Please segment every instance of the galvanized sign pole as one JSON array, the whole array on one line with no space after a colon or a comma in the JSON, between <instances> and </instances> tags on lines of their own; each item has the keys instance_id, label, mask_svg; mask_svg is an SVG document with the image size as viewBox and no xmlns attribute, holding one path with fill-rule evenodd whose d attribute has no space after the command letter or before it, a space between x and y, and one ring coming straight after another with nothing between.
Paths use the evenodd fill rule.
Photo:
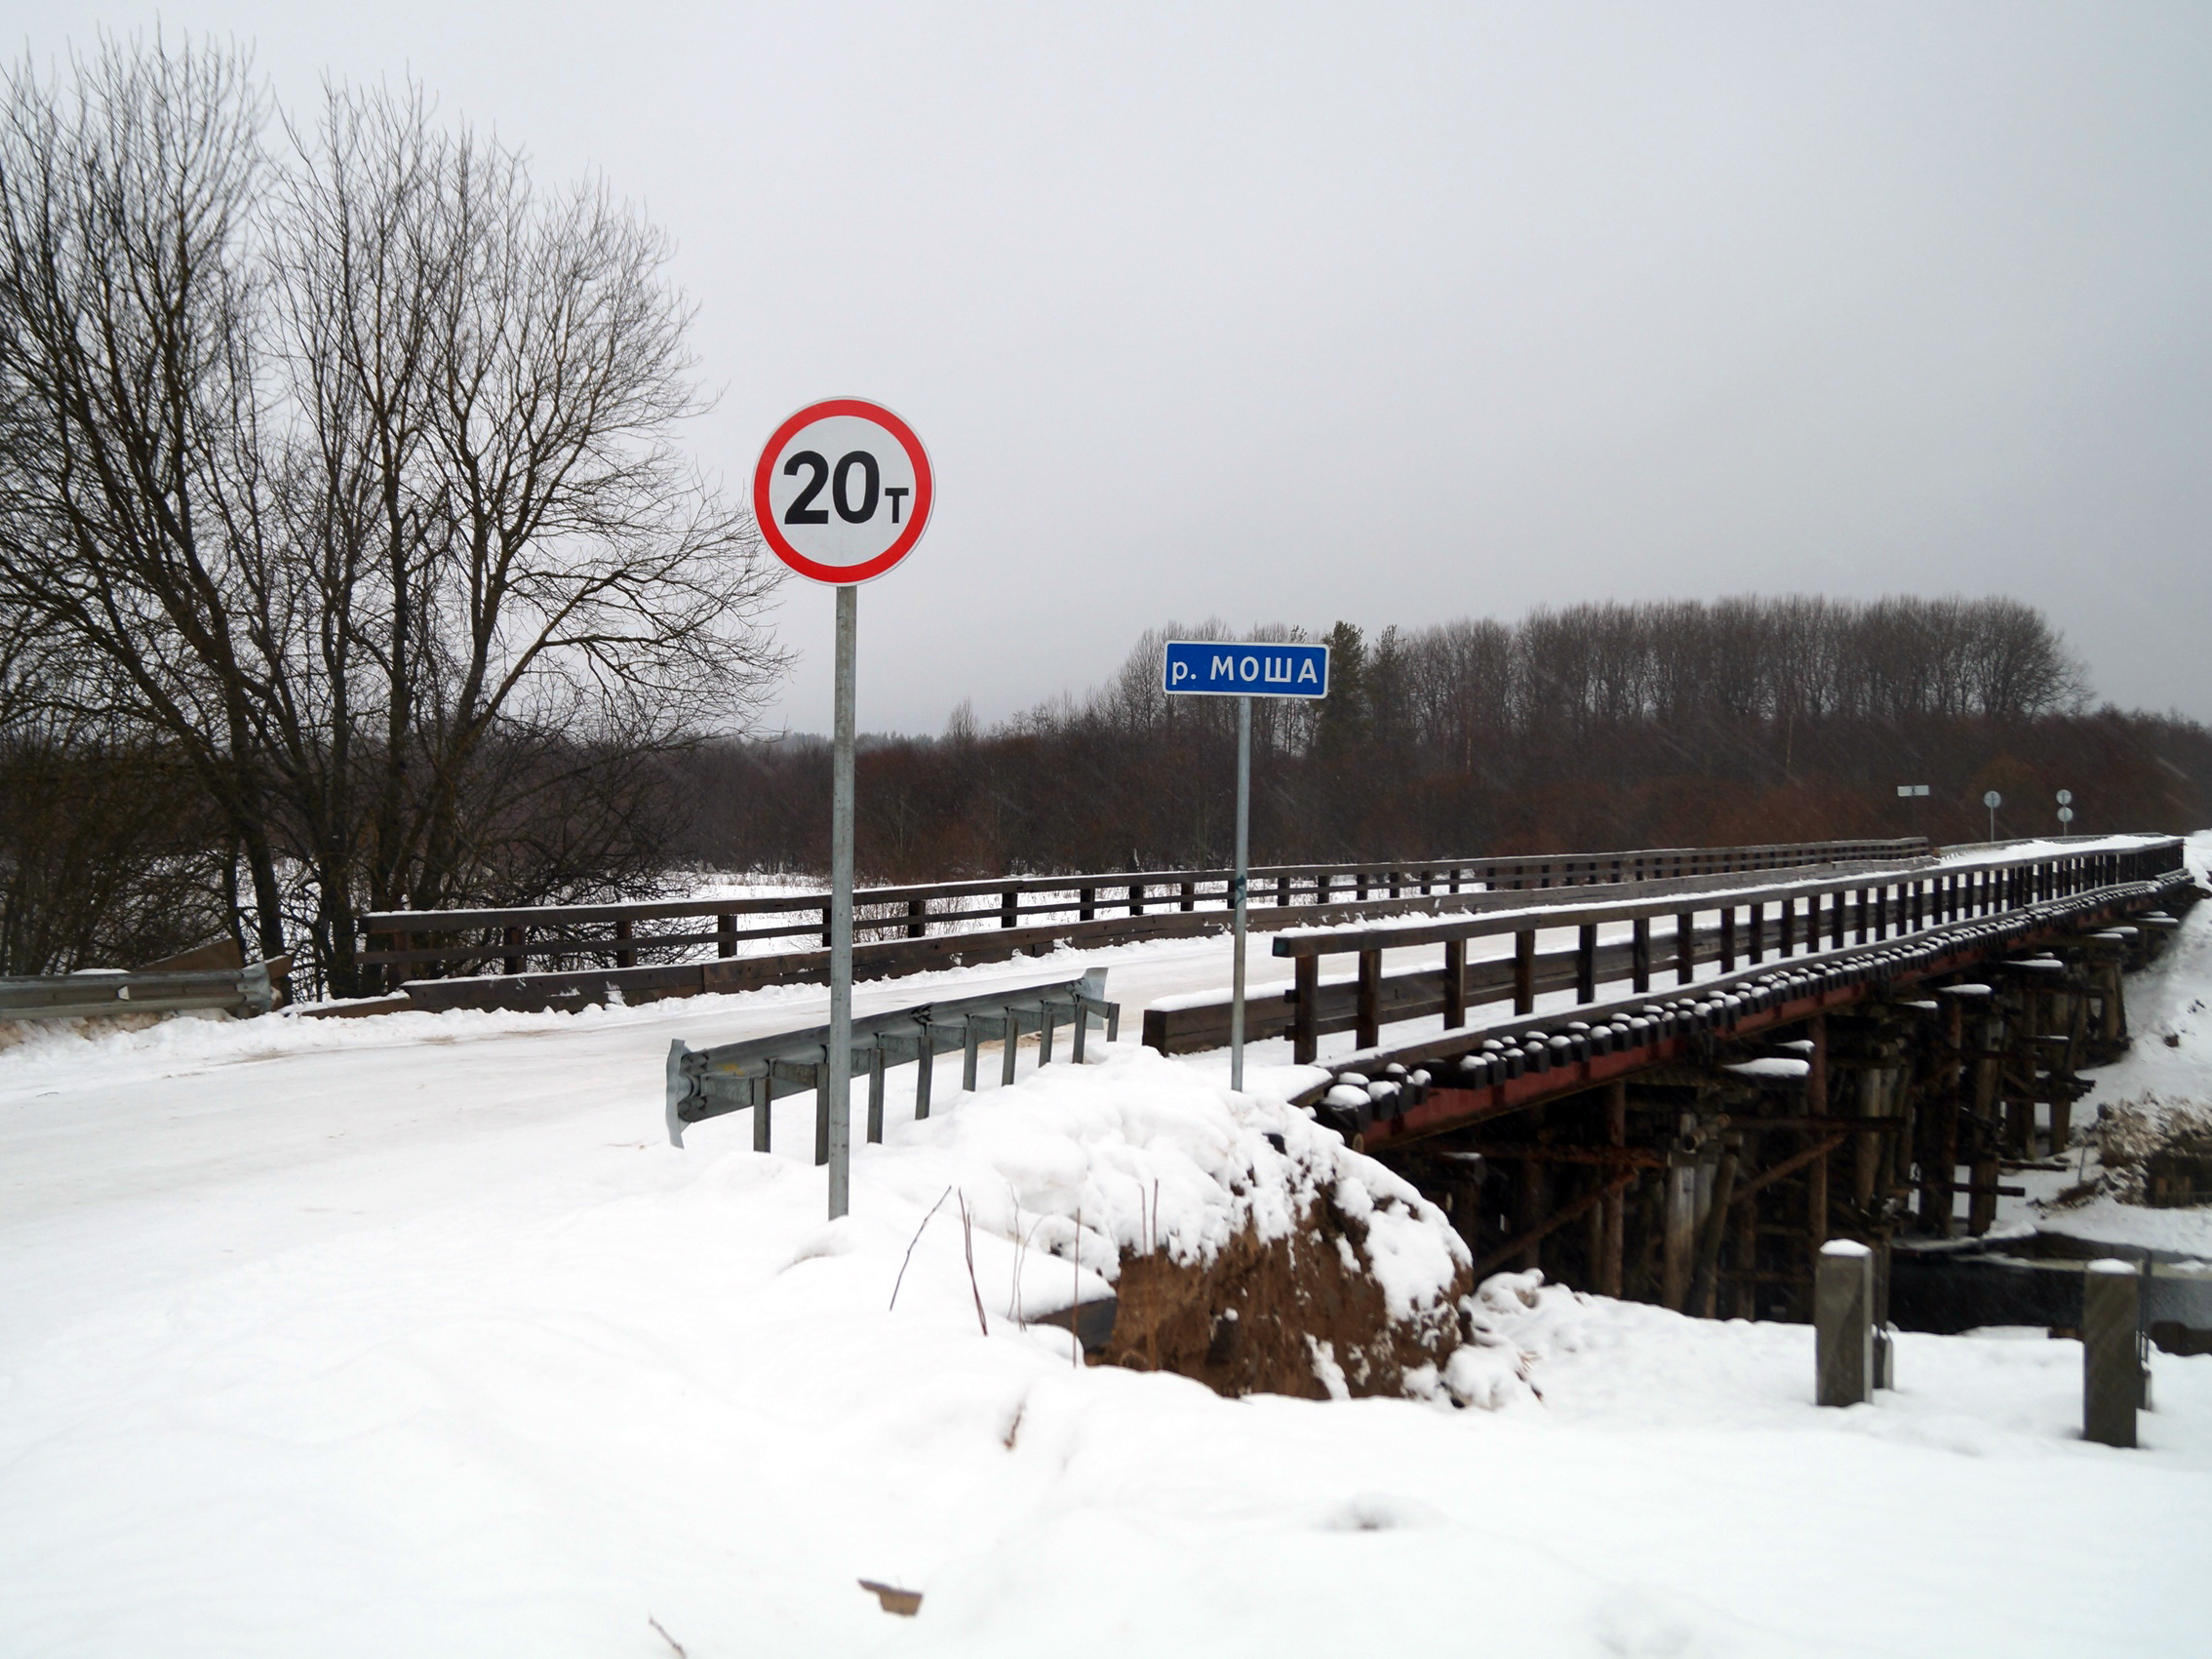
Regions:
<instances>
[{"instance_id":1,"label":"galvanized sign pole","mask_svg":"<svg viewBox=\"0 0 2212 1659\"><path fill-rule=\"evenodd\" d=\"M828 1215L835 1220L849 1208L849 1098L851 1052L852 898L854 876L854 745L856 691L856 587L896 567L921 537L933 504L933 476L926 454L910 426L887 409L859 399L838 398L806 407L787 418L765 445L754 474L753 501L756 520L770 548L796 573L836 588L830 933L830 1017L817 1149L828 1167Z\"/></svg>"},{"instance_id":2,"label":"galvanized sign pole","mask_svg":"<svg viewBox=\"0 0 2212 1659\"><path fill-rule=\"evenodd\" d=\"M1245 952L1247 928L1251 702L1253 695L1319 700L1327 694L1328 647L1303 644L1243 644L1202 641L1169 641L1164 650L1164 691L1176 695L1235 696L1239 702L1236 838L1233 883L1233 948L1231 1026L1231 1088L1243 1089L1245 1020Z\"/></svg>"},{"instance_id":3,"label":"galvanized sign pole","mask_svg":"<svg viewBox=\"0 0 2212 1659\"><path fill-rule=\"evenodd\" d=\"M1243 1091L1244 1072L1246 934L1247 927L1248 850L1251 696L1240 694L1237 776L1236 839L1234 884L1234 950L1231 1029L1231 1088Z\"/></svg>"},{"instance_id":4,"label":"galvanized sign pole","mask_svg":"<svg viewBox=\"0 0 2212 1659\"><path fill-rule=\"evenodd\" d=\"M835 593L831 927L830 931L830 1048L827 1057L827 1091L831 1112L828 1127L828 1216L835 1220L849 1209L849 1115L852 949L852 893L854 879L854 770L857 587L840 584Z\"/></svg>"}]
</instances>

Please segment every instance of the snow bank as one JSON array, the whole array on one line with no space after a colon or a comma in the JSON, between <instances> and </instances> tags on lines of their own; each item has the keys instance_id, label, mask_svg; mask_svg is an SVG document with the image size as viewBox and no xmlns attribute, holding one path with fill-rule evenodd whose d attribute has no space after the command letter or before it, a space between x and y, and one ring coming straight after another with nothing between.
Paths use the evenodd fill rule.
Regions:
<instances>
[{"instance_id":1,"label":"snow bank","mask_svg":"<svg viewBox=\"0 0 2212 1659\"><path fill-rule=\"evenodd\" d=\"M1396 1318L1438 1309L1470 1265L1468 1251L1442 1212L1407 1182L1283 1100L1237 1094L1148 1049L1121 1044L1102 1066L1043 1068L1013 1087L967 1097L949 1114L895 1128L872 1177L913 1202L928 1202L949 1185L966 1193L976 1227L1074 1262L1105 1283L1118 1278L1123 1257L1159 1250L1185 1266L1209 1264L1242 1234L1265 1243L1295 1237L1324 1203L1363 1223L1369 1266ZM1045 1306L1066 1306L1066 1288L1024 1284L1024 1293Z\"/></svg>"}]
</instances>

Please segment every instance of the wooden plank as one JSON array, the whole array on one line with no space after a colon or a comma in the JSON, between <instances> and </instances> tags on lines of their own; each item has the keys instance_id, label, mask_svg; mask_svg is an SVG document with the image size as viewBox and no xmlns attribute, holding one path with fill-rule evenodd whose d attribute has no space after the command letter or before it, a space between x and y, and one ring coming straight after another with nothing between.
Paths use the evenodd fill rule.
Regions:
<instances>
[{"instance_id":1,"label":"wooden plank","mask_svg":"<svg viewBox=\"0 0 2212 1659\"><path fill-rule=\"evenodd\" d=\"M1602 1228L1596 1278L1599 1293L1618 1297L1623 1293L1626 1188L1608 1192L1601 1205ZM1615 1151L1626 1150L1627 1080L1618 1078L1604 1086L1603 1116L1607 1147Z\"/></svg>"},{"instance_id":2,"label":"wooden plank","mask_svg":"<svg viewBox=\"0 0 2212 1659\"><path fill-rule=\"evenodd\" d=\"M1298 958L1294 964L1293 1061L1299 1064L1312 1064L1318 1056L1318 1040L1320 1033L1319 998L1319 957Z\"/></svg>"},{"instance_id":3,"label":"wooden plank","mask_svg":"<svg viewBox=\"0 0 2212 1659\"><path fill-rule=\"evenodd\" d=\"M1525 1142L1500 1142L1455 1139L1451 1144L1451 1151L1472 1153L1500 1162L1530 1162L1563 1165L1645 1168L1667 1167L1667 1154L1650 1149L1620 1146L1577 1146Z\"/></svg>"}]
</instances>

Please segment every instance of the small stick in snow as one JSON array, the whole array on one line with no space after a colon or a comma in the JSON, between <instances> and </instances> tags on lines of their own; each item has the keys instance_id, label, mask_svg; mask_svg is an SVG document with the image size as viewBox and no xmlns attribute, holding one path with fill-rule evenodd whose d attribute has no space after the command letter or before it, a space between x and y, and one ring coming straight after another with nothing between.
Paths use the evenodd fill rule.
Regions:
<instances>
[{"instance_id":1,"label":"small stick in snow","mask_svg":"<svg viewBox=\"0 0 2212 1659\"><path fill-rule=\"evenodd\" d=\"M1079 1328L1080 1321L1080 1276L1081 1272L1080 1249L1082 1231L1082 1213L1079 1203L1076 1218L1076 1229L1071 1247L1073 1271L1073 1286L1070 1310L1070 1330L1075 1339L1073 1348L1072 1364L1080 1369L1082 1363L1083 1346Z\"/></svg>"},{"instance_id":2,"label":"small stick in snow","mask_svg":"<svg viewBox=\"0 0 2212 1659\"><path fill-rule=\"evenodd\" d=\"M652 1627L675 1652L679 1659L688 1659L687 1650L660 1624L657 1619L649 1614L649 1623Z\"/></svg>"},{"instance_id":3,"label":"small stick in snow","mask_svg":"<svg viewBox=\"0 0 2212 1659\"><path fill-rule=\"evenodd\" d=\"M1150 1215L1150 1240L1148 1254L1157 1253L1159 1233L1160 1200L1160 1182L1158 1176L1154 1180Z\"/></svg>"},{"instance_id":4,"label":"small stick in snow","mask_svg":"<svg viewBox=\"0 0 2212 1659\"><path fill-rule=\"evenodd\" d=\"M962 1191L959 1202L961 1209L967 1266L979 1323L983 1335L988 1336L988 1324L981 1298L973 1262L971 1219Z\"/></svg>"},{"instance_id":5,"label":"small stick in snow","mask_svg":"<svg viewBox=\"0 0 2212 1659\"><path fill-rule=\"evenodd\" d=\"M1022 1328L1026 1329L1026 1318L1022 1310L1021 1289L1022 1276L1026 1261L1026 1257L1036 1230L1041 1226L1045 1217L1041 1216L1032 1222L1017 1244L1012 1301L1013 1305L1008 1316L1015 1319Z\"/></svg>"},{"instance_id":6,"label":"small stick in snow","mask_svg":"<svg viewBox=\"0 0 2212 1659\"><path fill-rule=\"evenodd\" d=\"M951 1196L953 1188L949 1185L925 1216L908 1247L896 1280L889 1310L894 1311L896 1299L906 1269L923 1231L947 1197Z\"/></svg>"}]
</instances>

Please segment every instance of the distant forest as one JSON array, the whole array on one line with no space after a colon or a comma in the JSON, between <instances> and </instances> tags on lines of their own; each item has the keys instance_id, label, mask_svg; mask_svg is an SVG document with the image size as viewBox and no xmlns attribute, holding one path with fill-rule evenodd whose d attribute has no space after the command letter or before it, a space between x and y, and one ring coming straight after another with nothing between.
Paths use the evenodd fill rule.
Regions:
<instances>
[{"instance_id":1,"label":"distant forest","mask_svg":"<svg viewBox=\"0 0 2212 1659\"><path fill-rule=\"evenodd\" d=\"M1343 621L1322 634L1283 625L1235 636L1217 623L1148 631L1113 679L1081 699L1064 697L984 731L962 709L942 735L864 737L858 764L858 861L865 879L909 881L1013 872L1128 869L1226 862L1233 834L1235 706L1226 699L1170 699L1160 691L1163 641L1178 637L1325 640L1332 649L1332 695L1318 706L1255 701L1252 850L1256 863L1401 858L1923 833L1938 840L1983 840L1990 828L1983 794L1999 791L1998 836L2057 833L2056 790L2073 791L2076 831L2195 829L2212 822L2212 729L2181 718L2094 706L2086 672L2039 612L2011 600L1743 598L1715 603L1596 604L1535 612L1518 624L1474 619L1369 635ZM818 873L827 867L829 749L821 738L711 742L670 762L694 810L672 853L701 866ZM1900 799L1898 785L1928 784L1926 799Z\"/></svg>"}]
</instances>

